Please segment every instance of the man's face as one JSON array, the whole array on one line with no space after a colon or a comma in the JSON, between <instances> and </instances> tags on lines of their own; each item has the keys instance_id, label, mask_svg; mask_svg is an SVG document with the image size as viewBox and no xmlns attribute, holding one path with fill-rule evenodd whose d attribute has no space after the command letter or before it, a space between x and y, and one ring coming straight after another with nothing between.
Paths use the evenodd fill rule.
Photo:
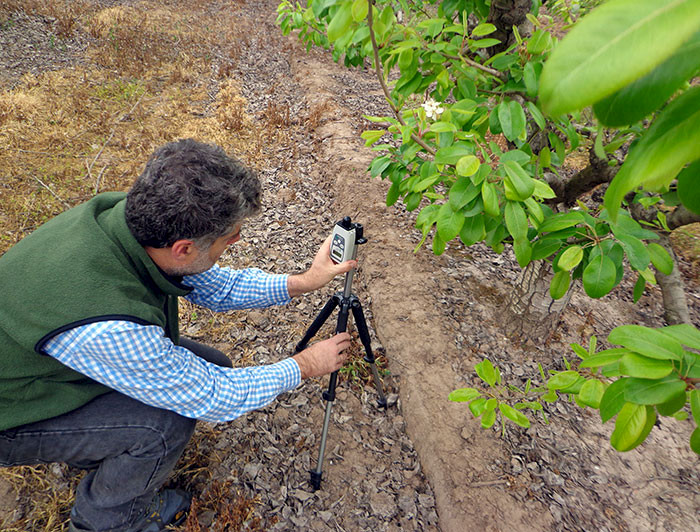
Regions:
<instances>
[{"instance_id":1,"label":"man's face","mask_svg":"<svg viewBox=\"0 0 700 532\"><path fill-rule=\"evenodd\" d=\"M182 275L191 275L204 272L211 268L218 260L228 246L233 244L239 240L241 235L240 233L242 224L236 224L231 232L216 239L208 249L200 249L194 246L194 252L192 261L184 268L186 271L179 273Z\"/></svg>"}]
</instances>

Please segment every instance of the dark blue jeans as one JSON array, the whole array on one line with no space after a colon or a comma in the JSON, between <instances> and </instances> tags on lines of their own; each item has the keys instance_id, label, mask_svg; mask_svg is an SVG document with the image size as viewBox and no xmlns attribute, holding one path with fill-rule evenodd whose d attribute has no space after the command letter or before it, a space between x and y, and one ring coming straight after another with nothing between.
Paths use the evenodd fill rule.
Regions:
<instances>
[{"instance_id":1,"label":"dark blue jeans","mask_svg":"<svg viewBox=\"0 0 700 532\"><path fill-rule=\"evenodd\" d=\"M61 462L89 471L78 486L71 519L76 525L89 530L115 532L125 530L139 518L175 466L195 428L195 421L170 411L149 406L115 391L100 396L83 406L64 415L0 432L0 466L10 466L57 462ZM180 344L203 358L222 366L232 366L229 360L222 352L183 338Z\"/></svg>"}]
</instances>

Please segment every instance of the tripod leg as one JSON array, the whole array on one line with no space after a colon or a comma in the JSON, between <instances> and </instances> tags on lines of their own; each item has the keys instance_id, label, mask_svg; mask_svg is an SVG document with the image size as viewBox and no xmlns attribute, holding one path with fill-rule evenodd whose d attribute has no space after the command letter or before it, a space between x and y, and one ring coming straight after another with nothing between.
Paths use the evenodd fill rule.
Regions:
<instances>
[{"instance_id":1,"label":"tripod leg","mask_svg":"<svg viewBox=\"0 0 700 532\"><path fill-rule=\"evenodd\" d=\"M371 341L366 322L359 299L354 297L352 301L352 311L361 341L365 349L366 354L364 360L370 365L376 390L378 395L378 406L381 408L387 408L387 401L384 394L381 382L379 377L375 359L371 349Z\"/></svg>"},{"instance_id":2,"label":"tripod leg","mask_svg":"<svg viewBox=\"0 0 700 532\"><path fill-rule=\"evenodd\" d=\"M308 343L320 329L339 303L339 299L338 296L333 296L325 305L307 330L305 335L296 346L295 350L296 354L305 349Z\"/></svg>"},{"instance_id":3,"label":"tripod leg","mask_svg":"<svg viewBox=\"0 0 700 532\"><path fill-rule=\"evenodd\" d=\"M324 457L328 431L331 413L332 405L334 399L337 376L337 371L331 374L328 391L323 393L323 398L327 401L324 418L318 459L316 469L310 472L311 477L310 478L313 491L319 490L320 488L322 477L322 468ZM331 393L332 389L333 400L326 395Z\"/></svg>"},{"instance_id":4,"label":"tripod leg","mask_svg":"<svg viewBox=\"0 0 700 532\"><path fill-rule=\"evenodd\" d=\"M322 469L332 406L335 399L338 371L334 371L330 376L328 389L323 394L323 399L327 402L326 406L317 465L316 469L310 472L310 479L313 490L316 491L320 488L322 477ZM349 314L350 300L342 297L336 329L336 334L346 331Z\"/></svg>"}]
</instances>

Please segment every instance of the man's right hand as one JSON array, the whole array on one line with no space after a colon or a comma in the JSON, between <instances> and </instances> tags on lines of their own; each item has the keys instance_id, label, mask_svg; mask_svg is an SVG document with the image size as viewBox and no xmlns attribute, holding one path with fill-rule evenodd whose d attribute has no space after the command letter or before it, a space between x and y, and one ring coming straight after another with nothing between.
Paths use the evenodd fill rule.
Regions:
<instances>
[{"instance_id":1,"label":"man's right hand","mask_svg":"<svg viewBox=\"0 0 700 532\"><path fill-rule=\"evenodd\" d=\"M347 331L336 335L329 339L318 342L298 353L292 357L300 367L302 379L324 375L340 369L347 359L347 355L344 351L350 346L351 338Z\"/></svg>"}]
</instances>

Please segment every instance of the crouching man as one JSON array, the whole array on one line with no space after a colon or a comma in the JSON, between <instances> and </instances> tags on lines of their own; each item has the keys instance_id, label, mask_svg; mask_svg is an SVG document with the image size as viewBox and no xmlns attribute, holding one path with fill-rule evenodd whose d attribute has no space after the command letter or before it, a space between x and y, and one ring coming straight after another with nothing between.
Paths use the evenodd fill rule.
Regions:
<instances>
[{"instance_id":1,"label":"crouching man","mask_svg":"<svg viewBox=\"0 0 700 532\"><path fill-rule=\"evenodd\" d=\"M179 335L177 305L179 296L215 311L260 307L287 303L291 298L319 288L356 265L353 260L336 265L329 259L329 239L323 244L307 272L296 275L272 275L256 269L233 270L215 264L226 248L240 239L244 220L261 209L261 186L255 174L215 146L184 139L157 149L128 193L106 193L65 212L34 231L0 257L0 467L60 461L89 471L78 486L70 524L70 531L126 531L155 532L182 521L189 506L189 495L178 490L160 490L186 446L198 419L221 423L270 403L279 394L296 388L304 378L323 375L341 368L350 336L342 332L276 364L235 369L224 353Z\"/></svg>"}]
</instances>

